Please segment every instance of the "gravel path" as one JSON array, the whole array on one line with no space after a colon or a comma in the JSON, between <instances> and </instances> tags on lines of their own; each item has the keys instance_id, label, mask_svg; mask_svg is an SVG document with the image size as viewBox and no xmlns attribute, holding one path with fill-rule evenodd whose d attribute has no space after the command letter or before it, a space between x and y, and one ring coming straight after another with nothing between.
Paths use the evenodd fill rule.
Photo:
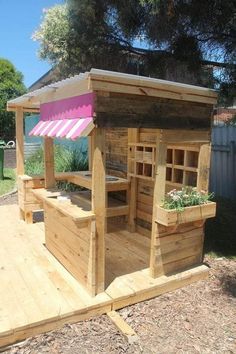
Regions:
<instances>
[{"instance_id":1,"label":"gravel path","mask_svg":"<svg viewBox=\"0 0 236 354\"><path fill-rule=\"evenodd\" d=\"M61 329L31 338L4 351L9 354L35 354L48 353L77 354L93 354L98 353L115 354L126 353L130 354L139 353L149 354L164 353L168 354L181 353L220 353L236 353L236 261L223 258L217 259L206 257L205 262L211 266L209 278L173 292L162 295L154 299L130 306L119 311L123 318L129 323L139 336L139 341L131 346L127 342L110 321L106 315L101 316L72 325L66 325ZM11 204L17 196L12 195L4 201ZM4 202L0 199L0 204Z\"/></svg>"}]
</instances>

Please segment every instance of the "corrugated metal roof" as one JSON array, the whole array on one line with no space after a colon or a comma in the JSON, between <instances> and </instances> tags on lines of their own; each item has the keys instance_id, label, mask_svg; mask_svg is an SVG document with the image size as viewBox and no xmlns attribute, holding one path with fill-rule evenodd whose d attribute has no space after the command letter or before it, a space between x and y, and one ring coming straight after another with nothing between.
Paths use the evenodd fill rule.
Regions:
<instances>
[{"instance_id":1,"label":"corrugated metal roof","mask_svg":"<svg viewBox=\"0 0 236 354\"><path fill-rule=\"evenodd\" d=\"M180 83L153 78L135 75L117 72L95 69L91 69L90 72L86 72L48 85L19 97L8 101L8 107L12 107L27 104L27 101L30 106L30 100L38 98L40 102L40 96L58 89L65 88L71 84L85 80L89 78L92 80L99 80L104 81L109 80L112 82L119 81L126 85L137 85L140 87L147 85L151 87L159 86L159 89L168 90L170 91L171 89L181 91L181 89L186 92L190 91L195 93L196 95L214 98L216 96L216 92L210 89L197 86Z\"/></svg>"}]
</instances>

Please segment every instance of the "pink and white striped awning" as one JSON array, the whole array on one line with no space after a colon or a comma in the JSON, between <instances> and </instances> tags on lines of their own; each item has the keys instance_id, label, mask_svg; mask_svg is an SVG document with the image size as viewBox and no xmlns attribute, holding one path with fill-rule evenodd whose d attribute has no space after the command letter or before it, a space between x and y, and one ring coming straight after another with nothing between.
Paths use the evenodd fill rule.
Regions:
<instances>
[{"instance_id":1,"label":"pink and white striped awning","mask_svg":"<svg viewBox=\"0 0 236 354\"><path fill-rule=\"evenodd\" d=\"M92 93L82 95L73 97L43 104L40 107L40 120L34 128L29 133L30 136L40 136L44 137L46 136L54 138L63 138L75 140L80 137L89 135L94 127L93 118L92 118L94 111L94 94Z\"/></svg>"},{"instance_id":2,"label":"pink and white striped awning","mask_svg":"<svg viewBox=\"0 0 236 354\"><path fill-rule=\"evenodd\" d=\"M75 140L80 137L84 136L88 136L94 127L93 120L92 116L88 118L70 119L55 120L49 121L44 121L40 120L36 126L30 131L29 136L37 136L46 137L44 136L55 138L64 138L68 139Z\"/></svg>"}]
</instances>

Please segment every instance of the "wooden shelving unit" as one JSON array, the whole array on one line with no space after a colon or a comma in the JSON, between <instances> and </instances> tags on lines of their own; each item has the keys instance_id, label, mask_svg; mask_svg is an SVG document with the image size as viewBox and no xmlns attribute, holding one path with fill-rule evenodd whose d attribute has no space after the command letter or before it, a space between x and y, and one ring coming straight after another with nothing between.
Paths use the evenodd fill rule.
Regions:
<instances>
[{"instance_id":1,"label":"wooden shelving unit","mask_svg":"<svg viewBox=\"0 0 236 354\"><path fill-rule=\"evenodd\" d=\"M197 183L198 165L199 151L198 147L181 147L177 146L179 147L168 148L167 152L167 156L166 181L167 185L171 187L180 187L183 185L191 186L195 187Z\"/></svg>"},{"instance_id":2,"label":"wooden shelving unit","mask_svg":"<svg viewBox=\"0 0 236 354\"><path fill-rule=\"evenodd\" d=\"M199 148L195 146L194 147L188 146L189 147L176 146L174 147L169 147L167 150L166 183L169 187L179 188L183 185L191 186L195 187L197 183ZM139 178L149 180L154 180L156 152L156 147L154 144L138 143L128 143L128 175Z\"/></svg>"},{"instance_id":3,"label":"wooden shelving unit","mask_svg":"<svg viewBox=\"0 0 236 354\"><path fill-rule=\"evenodd\" d=\"M156 147L154 144L138 143L129 143L128 146L128 175L144 179L152 180L154 179L155 167L156 151Z\"/></svg>"}]
</instances>

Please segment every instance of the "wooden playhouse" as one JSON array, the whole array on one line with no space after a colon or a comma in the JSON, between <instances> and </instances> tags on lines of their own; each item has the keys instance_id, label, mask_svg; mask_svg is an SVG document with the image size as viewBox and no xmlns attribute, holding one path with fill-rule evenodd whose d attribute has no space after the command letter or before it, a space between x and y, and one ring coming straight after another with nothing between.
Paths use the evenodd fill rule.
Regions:
<instances>
[{"instance_id":1,"label":"wooden playhouse","mask_svg":"<svg viewBox=\"0 0 236 354\"><path fill-rule=\"evenodd\" d=\"M99 311L93 306L93 314L105 312L109 309L117 309L180 287L207 276L208 269L203 263L204 221L215 214L215 203L192 208L180 214L166 211L160 206L167 191L185 186L195 186L199 190L208 191L211 124L213 107L218 95L210 89L132 75L93 69L91 71L50 85L24 95L8 102L8 110L16 111L17 168L20 217L31 225L34 211L44 209L45 251L56 258L68 273L94 300L106 293L105 307L99 299ZM82 136L88 136L89 171L55 173L53 151L54 138L68 138L74 140ZM28 176L24 174L24 133L23 124L25 112L40 112L40 120L30 135L44 137L44 148L45 170L44 176ZM70 182L81 187L79 192L66 193L56 188L56 182L61 180ZM64 322L81 319L77 317L64 315ZM35 333L56 327L52 325L36 329ZM17 339L28 335L20 333ZM86 307L87 316L92 315Z\"/></svg>"}]
</instances>

